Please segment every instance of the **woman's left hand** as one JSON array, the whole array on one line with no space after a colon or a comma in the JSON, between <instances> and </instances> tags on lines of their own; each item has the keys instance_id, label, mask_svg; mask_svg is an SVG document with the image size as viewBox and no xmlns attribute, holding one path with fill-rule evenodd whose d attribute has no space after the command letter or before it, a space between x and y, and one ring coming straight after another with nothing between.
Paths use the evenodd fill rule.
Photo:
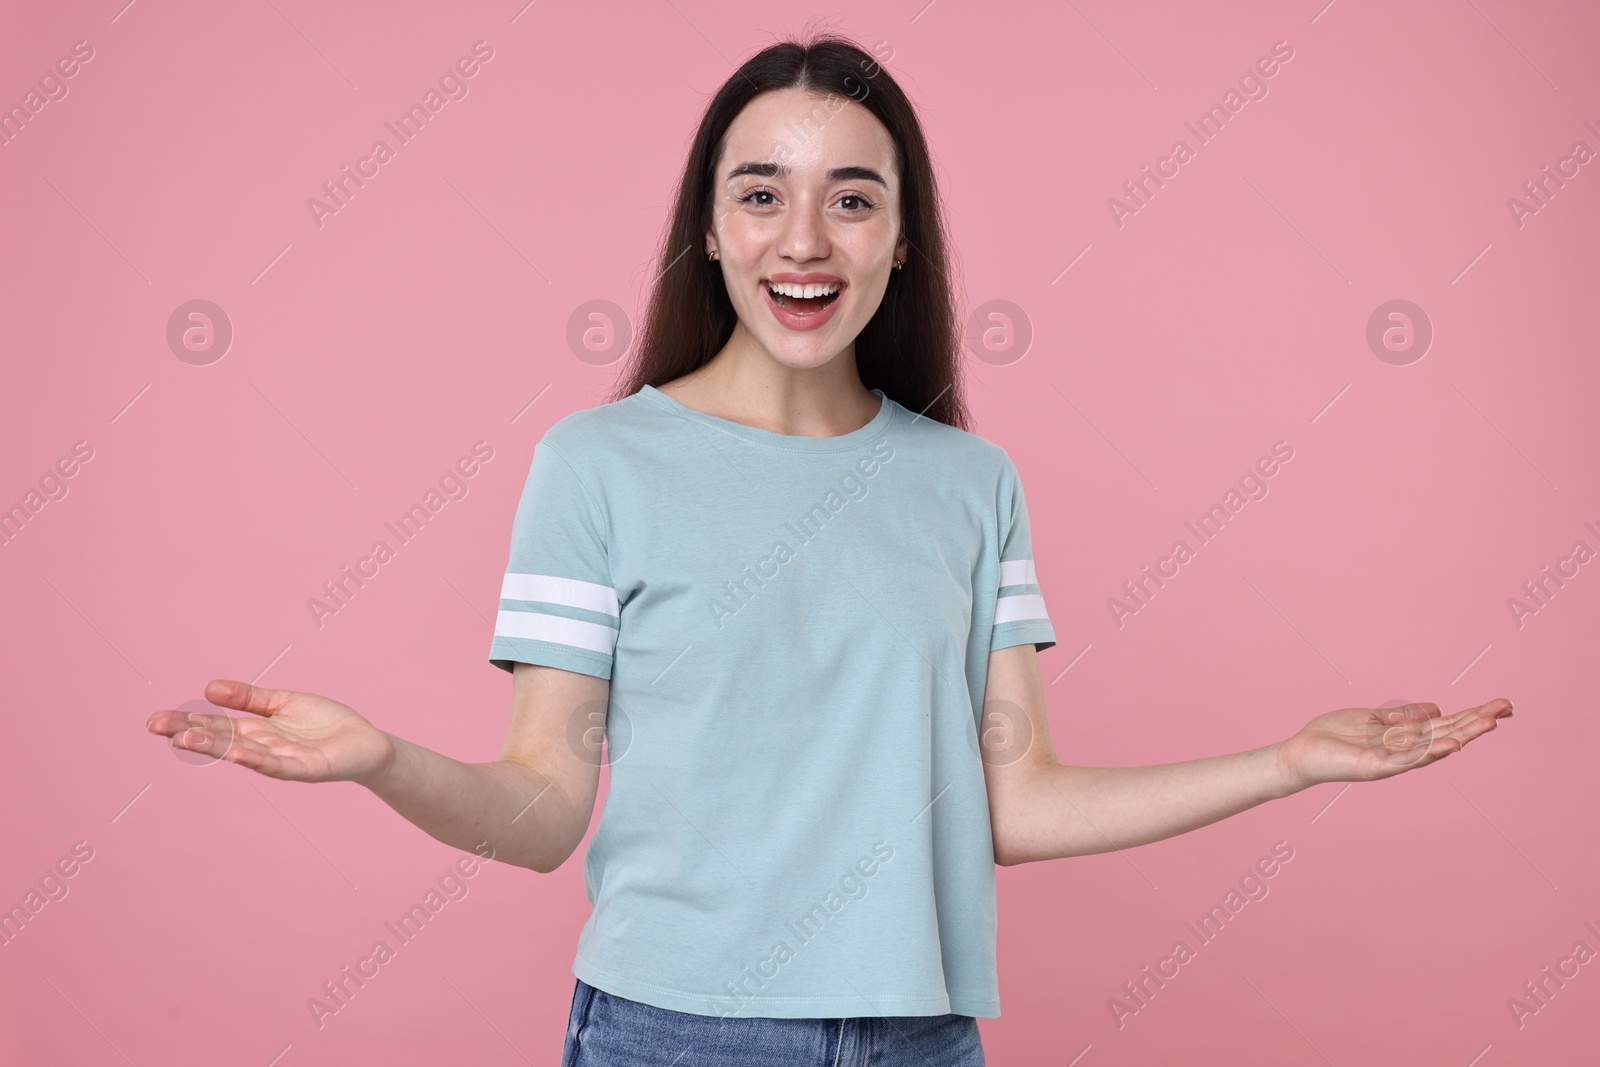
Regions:
<instances>
[{"instance_id":1,"label":"woman's left hand","mask_svg":"<svg viewBox=\"0 0 1600 1067\"><path fill-rule=\"evenodd\" d=\"M1280 743L1278 757L1289 780L1298 788L1333 781L1371 781L1389 777L1436 762L1497 727L1497 719L1513 715L1512 701L1499 698L1445 717L1436 703L1414 703L1392 708L1377 709L1354 707L1341 709L1316 716L1294 736Z\"/></svg>"}]
</instances>

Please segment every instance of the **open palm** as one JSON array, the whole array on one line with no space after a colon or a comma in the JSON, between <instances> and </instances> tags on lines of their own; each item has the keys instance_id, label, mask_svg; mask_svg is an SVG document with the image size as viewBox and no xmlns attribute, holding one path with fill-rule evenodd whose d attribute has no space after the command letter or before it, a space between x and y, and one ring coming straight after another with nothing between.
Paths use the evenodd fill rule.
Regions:
<instances>
[{"instance_id":1,"label":"open palm","mask_svg":"<svg viewBox=\"0 0 1600 1067\"><path fill-rule=\"evenodd\" d=\"M250 713L237 719L226 714L164 710L152 714L146 722L148 731L171 738L173 746L242 765L272 778L311 782L367 779L382 770L393 759L393 740L345 704L316 694L263 688L235 680L217 679L207 683L204 694L208 703Z\"/></svg>"},{"instance_id":2,"label":"open palm","mask_svg":"<svg viewBox=\"0 0 1600 1067\"><path fill-rule=\"evenodd\" d=\"M1389 777L1432 763L1460 749L1479 736L1497 728L1497 719L1512 715L1512 701L1502 698L1445 717L1436 703L1415 703L1393 708L1376 709L1356 707L1340 709L1317 716L1280 747L1280 759L1292 778L1305 785L1336 781L1370 781Z\"/></svg>"}]
</instances>

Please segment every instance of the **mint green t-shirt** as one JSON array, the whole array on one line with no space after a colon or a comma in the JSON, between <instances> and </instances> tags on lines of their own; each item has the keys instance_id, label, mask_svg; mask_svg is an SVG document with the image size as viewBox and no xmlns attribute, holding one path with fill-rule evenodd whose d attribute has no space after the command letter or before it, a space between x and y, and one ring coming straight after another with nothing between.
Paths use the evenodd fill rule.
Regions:
<instances>
[{"instance_id":1,"label":"mint green t-shirt","mask_svg":"<svg viewBox=\"0 0 1600 1067\"><path fill-rule=\"evenodd\" d=\"M591 913L580 936L572 973L600 990L658 1007L704 1015L790 1018L957 1014L998 1017L994 856L977 733L990 651L1029 642L1042 650L1056 643L1035 574L1025 499L1016 469L1004 449L968 432L916 415L883 394L879 412L861 429L829 439L782 435L698 412L648 385L630 397L562 417L538 442L516 514L489 661L508 672L516 660L609 678L607 793L583 866Z\"/></svg>"}]
</instances>

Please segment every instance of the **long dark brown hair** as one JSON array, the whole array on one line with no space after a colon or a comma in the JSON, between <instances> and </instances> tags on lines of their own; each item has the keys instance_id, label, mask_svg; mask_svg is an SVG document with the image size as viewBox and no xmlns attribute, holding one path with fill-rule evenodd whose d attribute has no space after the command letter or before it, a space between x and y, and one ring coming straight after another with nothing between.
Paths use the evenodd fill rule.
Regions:
<instances>
[{"instance_id":1,"label":"long dark brown hair","mask_svg":"<svg viewBox=\"0 0 1600 1067\"><path fill-rule=\"evenodd\" d=\"M909 244L905 267L893 271L879 307L855 339L857 370L865 388L875 388L911 411L965 430L970 428L958 365L958 314L947 268L945 224L926 142L913 106L893 78L866 52L847 38L825 33L768 46L744 63L717 91L702 118L678 185L673 213L658 253L655 281L633 351L610 399L622 400L647 384L658 387L708 363L731 337L737 318L717 263L708 260L703 249L716 191L715 173L728 128L743 109L761 93L786 89L844 96L867 108L884 126L896 145L895 163L901 186L901 234Z\"/></svg>"}]
</instances>

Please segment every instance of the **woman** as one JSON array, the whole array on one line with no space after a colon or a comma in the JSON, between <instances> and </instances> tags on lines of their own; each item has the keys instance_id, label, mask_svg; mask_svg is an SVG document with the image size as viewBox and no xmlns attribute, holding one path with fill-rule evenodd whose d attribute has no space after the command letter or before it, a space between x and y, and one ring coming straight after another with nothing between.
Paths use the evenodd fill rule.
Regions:
<instances>
[{"instance_id":1,"label":"woman","mask_svg":"<svg viewBox=\"0 0 1600 1067\"><path fill-rule=\"evenodd\" d=\"M179 745L285 780L356 780L438 840L544 873L558 868L585 836L598 788L600 737L608 743L609 793L584 865L592 913L580 937L563 1064L982 1064L976 1018L998 1016L993 866L1126 848L1182 833L1319 782L1381 779L1454 753L1512 711L1504 699L1444 717L1436 705L1330 711L1279 744L1161 767L1062 767L1052 753L1036 654L1056 642L1035 575L1025 497L1008 455L965 429L953 304L932 169L916 115L894 80L851 42L829 37L769 47L736 71L711 102L690 152L631 372L613 401L560 419L539 441L517 512L490 660L515 675L512 720L498 761L466 765L381 731L345 705L315 695L213 680L206 699L256 718L157 712L148 727Z\"/></svg>"}]
</instances>

